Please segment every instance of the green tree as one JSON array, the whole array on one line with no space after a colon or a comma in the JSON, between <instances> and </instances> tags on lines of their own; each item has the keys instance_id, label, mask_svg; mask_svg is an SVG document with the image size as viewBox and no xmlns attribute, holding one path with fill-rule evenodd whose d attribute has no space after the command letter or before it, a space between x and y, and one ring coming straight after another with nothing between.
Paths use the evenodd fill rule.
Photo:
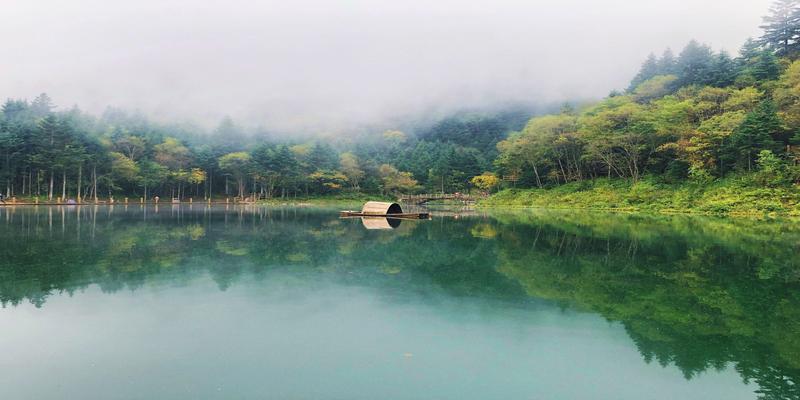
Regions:
<instances>
[{"instance_id":1,"label":"green tree","mask_svg":"<svg viewBox=\"0 0 800 400\"><path fill-rule=\"evenodd\" d=\"M679 86L698 85L707 85L712 83L713 79L712 73L713 69L714 59L712 50L706 45L702 45L693 39L682 51L677 62L677 73Z\"/></svg>"},{"instance_id":2,"label":"green tree","mask_svg":"<svg viewBox=\"0 0 800 400\"><path fill-rule=\"evenodd\" d=\"M769 15L763 18L764 23L761 27L764 31L761 41L764 45L773 50L780 56L794 56L798 50L798 40L800 37L800 1L796 0L776 0L773 4L769 11Z\"/></svg>"},{"instance_id":3,"label":"green tree","mask_svg":"<svg viewBox=\"0 0 800 400\"><path fill-rule=\"evenodd\" d=\"M31 102L29 110L34 117L40 118L45 117L51 114L56 107L53 105L52 100L46 93L43 93L38 96Z\"/></svg>"},{"instance_id":4,"label":"green tree","mask_svg":"<svg viewBox=\"0 0 800 400\"><path fill-rule=\"evenodd\" d=\"M314 186L314 191L319 194L328 194L340 191L347 181L347 177L339 171L331 170L317 170L309 175L308 178Z\"/></svg>"},{"instance_id":5,"label":"green tree","mask_svg":"<svg viewBox=\"0 0 800 400\"><path fill-rule=\"evenodd\" d=\"M158 163L148 160L143 160L138 163L139 172L138 183L142 186L144 199L149 199L150 192L148 191L161 185L166 179L169 173L166 167Z\"/></svg>"},{"instance_id":6,"label":"green tree","mask_svg":"<svg viewBox=\"0 0 800 400\"><path fill-rule=\"evenodd\" d=\"M334 170L338 165L338 156L331 146L325 143L316 142L310 150L307 156L307 160L309 167L315 170Z\"/></svg>"},{"instance_id":7,"label":"green tree","mask_svg":"<svg viewBox=\"0 0 800 400\"><path fill-rule=\"evenodd\" d=\"M227 154L219 158L218 162L220 169L233 177L236 181L238 190L238 197L244 199L245 189L245 181L247 176L251 173L252 170L251 155L245 152L237 152Z\"/></svg>"},{"instance_id":8,"label":"green tree","mask_svg":"<svg viewBox=\"0 0 800 400\"><path fill-rule=\"evenodd\" d=\"M727 52L721 51L713 57L710 73L709 84L716 87L726 87L734 84L739 71L738 70L736 63Z\"/></svg>"},{"instance_id":9,"label":"green tree","mask_svg":"<svg viewBox=\"0 0 800 400\"><path fill-rule=\"evenodd\" d=\"M187 169L191 159L191 151L182 143L178 139L171 137L166 137L163 142L154 147L156 161L166 167L170 171L168 176L172 187L171 196L181 198L183 197L183 185L188 183L188 174Z\"/></svg>"},{"instance_id":10,"label":"green tree","mask_svg":"<svg viewBox=\"0 0 800 400\"><path fill-rule=\"evenodd\" d=\"M767 186L778 186L788 183L786 170L787 166L785 162L777 156L770 150L763 150L758 153L756 162L758 166L758 172L756 178L759 184Z\"/></svg>"},{"instance_id":11,"label":"green tree","mask_svg":"<svg viewBox=\"0 0 800 400\"><path fill-rule=\"evenodd\" d=\"M773 101L765 100L759 105L757 109L747 114L743 122L732 134L728 147L727 158L735 163L741 169L752 170L759 152L763 150L780 151L780 146L773 137L781 135L784 131L782 122L778 116Z\"/></svg>"},{"instance_id":12,"label":"green tree","mask_svg":"<svg viewBox=\"0 0 800 400\"><path fill-rule=\"evenodd\" d=\"M657 75L677 75L678 71L677 66L677 61L671 49L667 48L662 54L658 61L657 66Z\"/></svg>"},{"instance_id":13,"label":"green tree","mask_svg":"<svg viewBox=\"0 0 800 400\"><path fill-rule=\"evenodd\" d=\"M340 155L340 168L342 172L347 178L347 180L350 184L352 189L356 191L360 188L359 184L365 174L362 168L361 170L359 159L351 152L345 152Z\"/></svg>"},{"instance_id":14,"label":"green tree","mask_svg":"<svg viewBox=\"0 0 800 400\"><path fill-rule=\"evenodd\" d=\"M763 50L752 66L748 71L757 81L765 81L777 79L782 71L778 60L772 52L768 50Z\"/></svg>"},{"instance_id":15,"label":"green tree","mask_svg":"<svg viewBox=\"0 0 800 400\"><path fill-rule=\"evenodd\" d=\"M384 193L389 193L396 194L413 192L419 188L418 183L409 172L402 172L398 170L393 166L388 164L384 164L379 167L379 174L382 180Z\"/></svg>"},{"instance_id":16,"label":"green tree","mask_svg":"<svg viewBox=\"0 0 800 400\"><path fill-rule=\"evenodd\" d=\"M139 167L136 162L119 152L110 152L111 160L111 174L110 189L119 190L118 182L136 182L139 177Z\"/></svg>"},{"instance_id":17,"label":"green tree","mask_svg":"<svg viewBox=\"0 0 800 400\"><path fill-rule=\"evenodd\" d=\"M630 83L628 88L628 92L632 92L634 90L642 83L660 74L660 69L658 63L658 59L655 54L651 53L642 65L639 71Z\"/></svg>"}]
</instances>

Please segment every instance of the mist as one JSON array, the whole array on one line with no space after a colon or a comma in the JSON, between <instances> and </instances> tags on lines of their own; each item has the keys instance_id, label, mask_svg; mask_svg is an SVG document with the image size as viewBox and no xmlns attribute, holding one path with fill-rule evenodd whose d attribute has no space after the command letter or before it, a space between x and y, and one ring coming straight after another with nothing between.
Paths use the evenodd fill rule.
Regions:
<instances>
[{"instance_id":1,"label":"mist","mask_svg":"<svg viewBox=\"0 0 800 400\"><path fill-rule=\"evenodd\" d=\"M30 98L47 91L61 110L76 104L88 112L99 113L109 106L138 110L157 120L190 122L211 127L226 115L243 124L283 132L341 133L368 125L389 125L412 116L441 115L461 109L498 107L511 104L534 105L601 98L614 89L624 88L648 53L671 47L676 53L692 38L734 54L747 37L760 35L758 26L769 5L770 0L681 0L453 1L264 1L146 0L132 1L82 0L6 0L0 14L0 34L4 38L0 61L0 98Z\"/></svg>"}]
</instances>

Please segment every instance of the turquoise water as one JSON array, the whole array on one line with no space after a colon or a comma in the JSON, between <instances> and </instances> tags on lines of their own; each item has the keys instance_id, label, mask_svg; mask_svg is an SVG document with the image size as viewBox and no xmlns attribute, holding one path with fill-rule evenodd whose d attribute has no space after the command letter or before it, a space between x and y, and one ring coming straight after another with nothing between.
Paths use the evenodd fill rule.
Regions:
<instances>
[{"instance_id":1,"label":"turquoise water","mask_svg":"<svg viewBox=\"0 0 800 400\"><path fill-rule=\"evenodd\" d=\"M432 221L403 221L395 230L380 221L340 220L335 210L306 208L183 207L119 207L0 208L0 398L5 399L751 399L797 399L800 370L800 265L796 259L800 229L790 222L667 216L548 212L437 214Z\"/></svg>"}]
</instances>

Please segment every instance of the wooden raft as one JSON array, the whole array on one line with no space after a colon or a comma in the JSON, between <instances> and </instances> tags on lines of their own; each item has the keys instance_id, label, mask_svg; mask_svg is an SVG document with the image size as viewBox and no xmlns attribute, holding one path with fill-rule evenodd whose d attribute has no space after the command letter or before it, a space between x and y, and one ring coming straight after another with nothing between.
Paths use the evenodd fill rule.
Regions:
<instances>
[{"instance_id":1,"label":"wooden raft","mask_svg":"<svg viewBox=\"0 0 800 400\"><path fill-rule=\"evenodd\" d=\"M395 203L377 202L371 201L364 204L361 211L340 211L340 217L378 217L402 219L430 219L430 213L404 213L399 204Z\"/></svg>"},{"instance_id":2,"label":"wooden raft","mask_svg":"<svg viewBox=\"0 0 800 400\"><path fill-rule=\"evenodd\" d=\"M386 218L409 219L430 219L430 213L403 213L383 214L365 213L358 211L340 211L340 217L382 217Z\"/></svg>"}]
</instances>

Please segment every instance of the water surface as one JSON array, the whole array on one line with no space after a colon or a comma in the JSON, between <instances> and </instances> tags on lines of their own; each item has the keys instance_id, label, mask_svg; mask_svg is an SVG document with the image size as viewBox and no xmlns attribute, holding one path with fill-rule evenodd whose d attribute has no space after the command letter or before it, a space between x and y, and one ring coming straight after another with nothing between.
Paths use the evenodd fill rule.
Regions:
<instances>
[{"instance_id":1,"label":"water surface","mask_svg":"<svg viewBox=\"0 0 800 400\"><path fill-rule=\"evenodd\" d=\"M405 221L395 228L379 221L341 220L334 210L303 208L115 207L0 207L0 399L376 399L800 399L796 384L800 376L800 229L792 222L669 216L550 212L440 214L431 221Z\"/></svg>"}]
</instances>

